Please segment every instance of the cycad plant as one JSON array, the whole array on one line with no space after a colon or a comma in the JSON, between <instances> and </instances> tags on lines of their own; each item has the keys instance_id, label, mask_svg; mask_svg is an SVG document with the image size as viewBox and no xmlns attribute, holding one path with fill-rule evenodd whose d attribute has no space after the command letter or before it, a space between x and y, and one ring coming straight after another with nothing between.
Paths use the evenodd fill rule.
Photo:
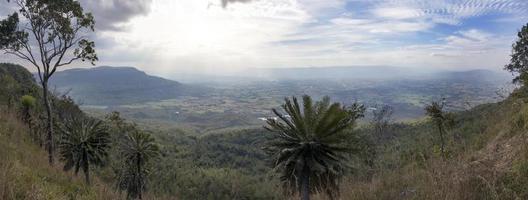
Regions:
<instances>
[{"instance_id":1,"label":"cycad plant","mask_svg":"<svg viewBox=\"0 0 528 200\"><path fill-rule=\"evenodd\" d=\"M127 194L127 198L137 198L142 199L142 193L146 188L146 178L149 172L148 165L153 159L159 156L159 148L151 135L137 130L135 130L127 134L120 144L119 153L123 162L123 166L117 172L117 187L121 190L126 190Z\"/></svg>"},{"instance_id":2,"label":"cycad plant","mask_svg":"<svg viewBox=\"0 0 528 200\"><path fill-rule=\"evenodd\" d=\"M300 195L302 200L308 200L312 193L324 192L332 199L338 195L340 179L345 172L348 154L359 153L358 137L352 130L358 118L363 117L364 107L357 104L347 107L337 103L330 103L329 97L324 97L321 101L313 102L310 96L304 95L302 106L294 96L291 100L286 98L285 103L282 107L284 114L273 108L274 114L278 117L269 119L265 128L271 132L272 136L266 144L265 149L272 158L275 169L280 173L280 178L287 192L291 195L296 193Z\"/></svg>"},{"instance_id":3,"label":"cycad plant","mask_svg":"<svg viewBox=\"0 0 528 200\"><path fill-rule=\"evenodd\" d=\"M61 133L60 141L59 145L60 149L61 160L65 162L64 170L67 171L74 169L75 174L78 174L79 170L82 170L85 176L86 183L90 185L90 176L89 172L91 166L103 166L108 155L109 145L110 143L109 134L101 121L87 118L75 118L66 123L59 129Z\"/></svg>"}]
</instances>

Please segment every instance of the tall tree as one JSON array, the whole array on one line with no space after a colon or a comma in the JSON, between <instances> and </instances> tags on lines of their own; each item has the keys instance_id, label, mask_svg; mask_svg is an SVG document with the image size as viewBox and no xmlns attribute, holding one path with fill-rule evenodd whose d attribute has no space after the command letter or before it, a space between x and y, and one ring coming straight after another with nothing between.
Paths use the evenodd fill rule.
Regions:
<instances>
[{"instance_id":1,"label":"tall tree","mask_svg":"<svg viewBox=\"0 0 528 200\"><path fill-rule=\"evenodd\" d=\"M93 119L83 118L77 118L67 123L63 127L59 129L61 133L60 150L61 159L65 162L64 170L67 171L74 169L76 175L81 169L85 176L86 183L90 185L90 166L103 166L108 155L110 140L109 134L107 130L104 126L101 121Z\"/></svg>"},{"instance_id":2,"label":"tall tree","mask_svg":"<svg viewBox=\"0 0 528 200\"><path fill-rule=\"evenodd\" d=\"M310 96L305 95L301 106L295 96L291 99L286 98L285 103L282 107L284 114L273 108L276 119L269 119L265 128L273 134L266 144L265 149L268 154L272 156L274 166L281 174L280 178L289 194L300 194L302 200L309 200L310 194L323 192L333 199L338 195L340 179L345 172L347 155L354 153L359 153L362 148L358 146L356 134L352 130L358 118L363 117L364 107L358 104L347 107L337 103L330 103L330 98L324 97L321 101L313 102Z\"/></svg>"},{"instance_id":3,"label":"tall tree","mask_svg":"<svg viewBox=\"0 0 528 200\"><path fill-rule=\"evenodd\" d=\"M516 42L512 46L512 52L510 62L509 64L505 66L506 70L513 73L519 73L513 80L514 83L520 83L525 84L528 79L528 24L523 26L521 30L517 33L518 37Z\"/></svg>"},{"instance_id":4,"label":"tall tree","mask_svg":"<svg viewBox=\"0 0 528 200\"><path fill-rule=\"evenodd\" d=\"M89 13L85 13L79 2L74 0L12 0L18 6L19 10L0 22L0 49L9 54L28 62L37 69L39 80L41 84L43 93L43 99L47 115L47 146L49 157L49 163L53 165L53 118L48 89L48 84L49 80L58 68L72 63L78 60L83 61L90 61L93 65L98 59L94 47L94 42L87 39L86 34L90 31L94 31L94 26L95 22L93 16ZM19 15L24 16L23 25L19 20Z\"/></svg>"},{"instance_id":5,"label":"tall tree","mask_svg":"<svg viewBox=\"0 0 528 200\"><path fill-rule=\"evenodd\" d=\"M127 191L127 198L137 198L142 199L142 193L146 188L146 178L149 172L148 165L153 159L159 156L159 148L151 135L137 130L129 132L121 142L119 149L119 154L122 158L123 164L122 168L118 170L117 179L117 185L118 189Z\"/></svg>"}]
</instances>

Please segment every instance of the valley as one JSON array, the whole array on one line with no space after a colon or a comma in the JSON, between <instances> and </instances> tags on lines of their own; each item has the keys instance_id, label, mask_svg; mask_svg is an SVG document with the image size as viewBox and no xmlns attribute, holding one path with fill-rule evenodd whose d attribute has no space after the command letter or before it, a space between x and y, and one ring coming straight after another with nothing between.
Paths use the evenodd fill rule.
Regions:
<instances>
[{"instance_id":1,"label":"valley","mask_svg":"<svg viewBox=\"0 0 528 200\"><path fill-rule=\"evenodd\" d=\"M376 79L339 79L335 80L312 76L308 79L295 79L240 81L230 82L225 81L205 82L179 83L181 88L196 88L192 94L180 92L179 88L171 88L159 89L157 96L152 96L150 92L137 92L128 95L125 90L119 94L125 97L133 95L134 101L119 101L107 102L114 94L111 90L111 85L124 85L113 83L107 84L110 91L92 90L88 93L78 82L83 81L64 81L65 77L58 76L57 87L61 91L69 93L76 101L81 103L81 108L91 114L100 117L112 111L118 111L126 118L145 125L163 129L184 129L192 133L201 135L226 129L249 128L261 127L264 123L259 118L272 116L271 109L279 107L285 97L308 94L316 98L328 96L337 101L346 104L357 102L373 108L379 105L389 105L394 108L394 121L410 121L418 119L424 116L423 107L432 101L444 98L448 105L448 109L454 111L466 110L480 104L501 101L515 87L510 83L511 77L503 73L481 70L461 72L439 72L419 77ZM136 77L124 78L120 81L129 82L136 80L143 80ZM84 97L94 91L97 98L84 99ZM368 121L368 117L362 121ZM94 103L90 105L85 102Z\"/></svg>"}]
</instances>

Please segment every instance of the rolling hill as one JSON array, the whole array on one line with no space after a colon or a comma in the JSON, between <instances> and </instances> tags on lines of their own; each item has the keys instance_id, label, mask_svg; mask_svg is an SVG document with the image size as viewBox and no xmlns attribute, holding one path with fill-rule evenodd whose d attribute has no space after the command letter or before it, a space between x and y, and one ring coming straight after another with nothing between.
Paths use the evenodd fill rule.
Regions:
<instances>
[{"instance_id":1,"label":"rolling hill","mask_svg":"<svg viewBox=\"0 0 528 200\"><path fill-rule=\"evenodd\" d=\"M205 93L207 89L203 87L189 85L166 79L159 77L149 75L132 67L97 67L86 69L74 69L58 72L53 77L50 83L51 88L55 87L59 92L64 93L68 92L68 95L72 96L77 102L90 105L111 105L137 103L176 98L182 96L199 96Z\"/></svg>"}]
</instances>

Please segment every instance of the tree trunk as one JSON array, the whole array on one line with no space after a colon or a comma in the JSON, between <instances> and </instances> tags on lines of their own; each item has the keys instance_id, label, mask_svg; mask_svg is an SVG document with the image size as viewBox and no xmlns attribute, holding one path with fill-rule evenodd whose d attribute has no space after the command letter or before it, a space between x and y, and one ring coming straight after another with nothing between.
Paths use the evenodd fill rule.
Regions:
<instances>
[{"instance_id":1,"label":"tree trunk","mask_svg":"<svg viewBox=\"0 0 528 200\"><path fill-rule=\"evenodd\" d=\"M441 148L441 153L444 158L445 158L445 149L444 136L444 132L441 124L438 124L439 132L440 132Z\"/></svg>"},{"instance_id":2,"label":"tree trunk","mask_svg":"<svg viewBox=\"0 0 528 200\"><path fill-rule=\"evenodd\" d=\"M85 174L85 180L88 186L89 185L91 184L90 180L89 169L86 169ZM88 166L87 168L89 168Z\"/></svg>"},{"instance_id":3,"label":"tree trunk","mask_svg":"<svg viewBox=\"0 0 528 200\"><path fill-rule=\"evenodd\" d=\"M54 161L53 150L54 150L53 145L54 147L53 140L53 123L52 110L49 97L47 86L47 81L42 82L43 92L43 97L45 108L46 108L47 120L46 130L47 134L47 146L49 162L50 165L53 165Z\"/></svg>"},{"instance_id":4,"label":"tree trunk","mask_svg":"<svg viewBox=\"0 0 528 200\"><path fill-rule=\"evenodd\" d=\"M301 200L310 200L310 176L309 171L307 166L305 166L303 170L301 188Z\"/></svg>"},{"instance_id":5,"label":"tree trunk","mask_svg":"<svg viewBox=\"0 0 528 200\"><path fill-rule=\"evenodd\" d=\"M141 199L142 199L142 177L141 168L140 155L137 155L137 169L138 177L137 181L138 179L138 184L137 184L139 188L138 189L138 198Z\"/></svg>"},{"instance_id":6,"label":"tree trunk","mask_svg":"<svg viewBox=\"0 0 528 200\"><path fill-rule=\"evenodd\" d=\"M83 159L85 163L84 164L83 169L85 176L85 180L87 185L90 185L90 180L89 169L89 165L88 156L86 150L84 150L83 153Z\"/></svg>"}]
</instances>

